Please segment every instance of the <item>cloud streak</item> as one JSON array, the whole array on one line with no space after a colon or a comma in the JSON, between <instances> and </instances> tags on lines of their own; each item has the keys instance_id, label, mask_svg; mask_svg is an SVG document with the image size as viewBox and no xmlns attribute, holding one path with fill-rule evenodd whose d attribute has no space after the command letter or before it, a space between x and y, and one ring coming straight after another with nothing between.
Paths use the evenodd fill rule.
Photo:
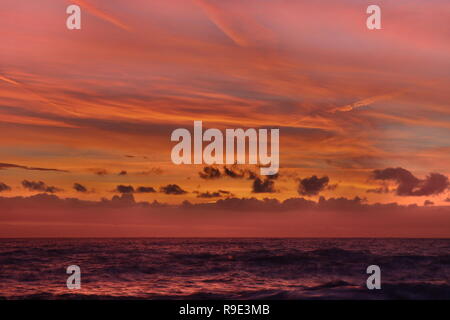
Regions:
<instances>
[{"instance_id":1,"label":"cloud streak","mask_svg":"<svg viewBox=\"0 0 450 320\"><path fill-rule=\"evenodd\" d=\"M64 170L51 168L31 167L16 164L6 163L0 163L0 170L3 169L7 169L14 168L27 170L36 171L50 171L66 173L70 171L66 170Z\"/></svg>"}]
</instances>

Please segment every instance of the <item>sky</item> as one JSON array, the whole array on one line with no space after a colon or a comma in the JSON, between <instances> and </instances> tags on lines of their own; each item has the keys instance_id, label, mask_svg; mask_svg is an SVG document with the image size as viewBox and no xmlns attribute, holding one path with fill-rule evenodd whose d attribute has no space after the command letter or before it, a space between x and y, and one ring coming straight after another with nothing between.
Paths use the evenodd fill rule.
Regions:
<instances>
[{"instance_id":1,"label":"sky","mask_svg":"<svg viewBox=\"0 0 450 320\"><path fill-rule=\"evenodd\" d=\"M138 202L168 204L175 212L162 223L165 231L156 232L154 223L134 212L134 226L152 224L153 231L139 231L140 235L180 235L181 229L172 225L194 224L197 205L209 204L214 222L197 229L200 235L267 235L271 228L260 226L256 232L250 224L259 218L244 210L241 216L228 216L225 224L215 202L254 198L263 203L257 212L272 212L266 223L272 225L282 219L275 213L286 209L269 207L262 199L269 198L282 203L288 199L302 198L317 203L331 198L361 201L363 208L378 208L376 204L395 203L395 212L371 233L372 219L357 217L362 229L354 233L355 221L332 213L344 211L339 205L310 209L328 213L310 224L297 215L271 235L361 236L371 234L378 236L447 236L441 226L449 226L446 216L422 215L446 209L449 204L450 64L450 2L443 0L376 1L381 8L382 30L368 30L366 9L372 2L356 0L297 1L291 0L233 0L111 1L87 0L57 1L4 0L1 4L0 23L0 194L4 205L0 210L0 236L64 235L60 229L73 235L133 235L136 229L94 228L96 218L86 215L95 202L108 214L112 210L156 210L157 206L145 209ZM280 128L280 170L277 176L269 178L258 175L259 167L252 165L174 165L171 160L171 132L177 128L193 129L194 120L202 120L204 128ZM66 9L71 3L81 6L81 30L68 30ZM401 222L399 210L411 210L414 227L406 228ZM47 216L54 209L64 212L84 211L69 221L59 215ZM228 233L230 227L241 221L247 221L244 230ZM130 225L129 216L123 215L115 223L123 226ZM53 198L35 198L43 193L59 198L61 205ZM301 222L304 227L289 231L289 222L296 226ZM36 223L45 229L37 235L33 230ZM77 198L81 203L63 202L65 198ZM123 198L130 200L126 206L116 204ZM322 226L309 234L307 226ZM400 226L394 230L385 228L389 223ZM69 229L57 227L58 223L72 225ZM328 231L330 225L339 226L336 232Z\"/></svg>"}]
</instances>

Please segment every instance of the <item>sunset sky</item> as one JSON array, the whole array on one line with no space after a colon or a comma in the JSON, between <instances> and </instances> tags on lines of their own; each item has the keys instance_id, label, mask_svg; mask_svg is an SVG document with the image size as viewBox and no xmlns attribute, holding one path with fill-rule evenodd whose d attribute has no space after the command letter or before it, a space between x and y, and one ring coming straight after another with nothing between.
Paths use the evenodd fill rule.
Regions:
<instances>
[{"instance_id":1,"label":"sunset sky","mask_svg":"<svg viewBox=\"0 0 450 320\"><path fill-rule=\"evenodd\" d=\"M0 197L28 197L45 192L59 197L96 201L116 195L132 193L137 201L179 204L186 200L192 203L208 203L229 197L284 200L299 197L310 200L360 197L367 204L386 203L449 206L450 144L450 1L444 0L375 1L382 9L382 30L368 30L366 8L374 1L346 0L307 1L281 0L188 0L154 1L86 0L56 1L2 0L0 15ZM203 165L173 165L169 154L175 143L170 141L170 133L177 128L193 129L193 120L202 120L204 128L280 128L280 175L261 186L247 173L260 171L256 166L214 166L216 176L204 176L212 171ZM81 6L81 30L67 30L66 9L71 3Z\"/></svg>"}]
</instances>

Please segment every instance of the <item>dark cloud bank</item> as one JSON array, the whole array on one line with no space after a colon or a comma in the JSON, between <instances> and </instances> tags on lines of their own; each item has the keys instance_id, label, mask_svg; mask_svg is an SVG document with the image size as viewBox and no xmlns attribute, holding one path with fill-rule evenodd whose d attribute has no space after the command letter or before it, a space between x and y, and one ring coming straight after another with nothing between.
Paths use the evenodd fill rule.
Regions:
<instances>
[{"instance_id":1,"label":"dark cloud bank","mask_svg":"<svg viewBox=\"0 0 450 320\"><path fill-rule=\"evenodd\" d=\"M439 173L431 173L424 179L420 179L416 177L409 171L403 168L397 167L399 168L388 168L381 170L375 170L373 173L373 180L392 181L397 184L397 188L395 189L395 193L400 196L428 196L441 194L449 188L449 180L447 176ZM388 192L387 188L374 189L373 192Z\"/></svg>"},{"instance_id":2,"label":"dark cloud bank","mask_svg":"<svg viewBox=\"0 0 450 320\"><path fill-rule=\"evenodd\" d=\"M276 192L275 187L275 181L279 176L278 174L267 176L260 177L255 171L245 168L240 168L235 165L230 167L224 166L221 168L213 166L205 166L202 171L198 173L201 179L210 180L222 178L241 179L253 180L252 187L252 193L272 193ZM204 197L212 197L208 194L205 194ZM217 197L221 196L218 193Z\"/></svg>"},{"instance_id":3,"label":"dark cloud bank","mask_svg":"<svg viewBox=\"0 0 450 320\"><path fill-rule=\"evenodd\" d=\"M140 186L136 188L130 185L126 186L127 185L118 185L115 190L117 192L122 194L141 193L154 193L157 191L152 187Z\"/></svg>"},{"instance_id":4,"label":"dark cloud bank","mask_svg":"<svg viewBox=\"0 0 450 320\"><path fill-rule=\"evenodd\" d=\"M86 187L78 183L74 183L73 188L75 190L78 192L83 193L87 193L88 191Z\"/></svg>"},{"instance_id":5,"label":"dark cloud bank","mask_svg":"<svg viewBox=\"0 0 450 320\"><path fill-rule=\"evenodd\" d=\"M395 203L380 204L382 203L368 204L364 199L357 197L350 199L341 197L339 198L328 198L320 197L318 201L314 201L301 197L287 199L283 201L273 198L265 198L261 200L254 198L239 198L230 196L224 199L220 199L211 203L191 203L186 200L181 204L177 205L171 205L155 201L151 203L146 201L140 202L136 202L131 192L125 192L120 195L113 196L111 200L104 198L99 201L93 201L83 200L76 198L61 198L52 194L42 193L28 197L0 197L0 204L23 206L32 203L38 203L44 206L69 207L73 205L78 208L103 207L108 208L112 208L116 206L126 205L130 207L159 207L207 210L213 211L218 210L257 211L268 211L273 212L312 210L319 211L323 210L346 211L357 211L362 214L370 210L402 209L409 210L420 208L433 204L428 200L424 202L424 206L418 206L417 204L407 205L402 205ZM228 191L220 190L216 192L196 192L200 198L212 198L228 194ZM441 208L450 209L450 206L436 206L433 208ZM182 192L175 188L168 192ZM172 188L170 184L168 188Z\"/></svg>"},{"instance_id":6,"label":"dark cloud bank","mask_svg":"<svg viewBox=\"0 0 450 320\"><path fill-rule=\"evenodd\" d=\"M256 172L247 168L241 168L237 165L233 165L229 167L228 166L224 166L221 168L213 166L205 166L199 174L200 178L207 180L222 178L243 179L245 178L251 180L257 179L260 176ZM278 174L270 176L266 176L270 179L276 179L278 176Z\"/></svg>"},{"instance_id":7,"label":"dark cloud bank","mask_svg":"<svg viewBox=\"0 0 450 320\"><path fill-rule=\"evenodd\" d=\"M231 197L204 204L193 204L187 201L175 206L157 202L136 202L132 193L124 193L102 201L89 201L72 198L62 199L53 194L39 194L28 197L0 197L0 232L3 236L12 237L34 236L45 237L200 237L375 237L447 237L450 226L450 206L404 206L396 204L366 204L363 199L332 198L328 199L321 197L317 202L302 198L292 198L281 202L275 199L235 198Z\"/></svg>"},{"instance_id":8,"label":"dark cloud bank","mask_svg":"<svg viewBox=\"0 0 450 320\"><path fill-rule=\"evenodd\" d=\"M275 192L275 188L274 185L275 185L274 181L268 178L267 178L263 180L260 178L256 178L253 183L252 188L252 192L255 193L273 193Z\"/></svg>"},{"instance_id":9,"label":"dark cloud bank","mask_svg":"<svg viewBox=\"0 0 450 320\"><path fill-rule=\"evenodd\" d=\"M194 191L194 193L197 193L197 198L219 198L225 196L230 196L232 195L231 192L224 190L220 190L212 192L208 191L204 192Z\"/></svg>"},{"instance_id":10,"label":"dark cloud bank","mask_svg":"<svg viewBox=\"0 0 450 320\"><path fill-rule=\"evenodd\" d=\"M31 191L36 191L50 193L54 193L58 192L63 191L63 190L53 186L48 186L47 184L42 181L33 181L23 180L22 182L22 186L26 189L27 189Z\"/></svg>"},{"instance_id":11,"label":"dark cloud bank","mask_svg":"<svg viewBox=\"0 0 450 320\"><path fill-rule=\"evenodd\" d=\"M179 186L175 184L169 184L166 186L164 186L160 188L160 192L170 195L180 195L188 193Z\"/></svg>"},{"instance_id":12,"label":"dark cloud bank","mask_svg":"<svg viewBox=\"0 0 450 320\"><path fill-rule=\"evenodd\" d=\"M330 180L328 176L325 176L321 178L316 177L318 176L313 175L312 177L301 179L299 181L298 192L300 195L307 196L312 196L317 195L322 191L326 189Z\"/></svg>"},{"instance_id":13,"label":"dark cloud bank","mask_svg":"<svg viewBox=\"0 0 450 320\"><path fill-rule=\"evenodd\" d=\"M12 190L10 189L12 188L4 183L0 183L0 192L8 191Z\"/></svg>"}]
</instances>

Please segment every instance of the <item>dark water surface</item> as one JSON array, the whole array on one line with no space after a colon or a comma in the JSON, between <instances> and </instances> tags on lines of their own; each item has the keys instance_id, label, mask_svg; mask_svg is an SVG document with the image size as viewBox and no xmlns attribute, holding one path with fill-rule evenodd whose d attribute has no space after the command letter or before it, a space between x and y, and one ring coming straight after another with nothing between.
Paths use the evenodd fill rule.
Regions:
<instances>
[{"instance_id":1,"label":"dark water surface","mask_svg":"<svg viewBox=\"0 0 450 320\"><path fill-rule=\"evenodd\" d=\"M146 239L0 239L0 297L10 299L228 299L450 299L450 240L430 239ZM382 290L368 290L366 286L366 267L373 264L380 266L382 274ZM82 273L80 290L69 290L66 286L67 275L65 271L68 265L79 265Z\"/></svg>"}]
</instances>

